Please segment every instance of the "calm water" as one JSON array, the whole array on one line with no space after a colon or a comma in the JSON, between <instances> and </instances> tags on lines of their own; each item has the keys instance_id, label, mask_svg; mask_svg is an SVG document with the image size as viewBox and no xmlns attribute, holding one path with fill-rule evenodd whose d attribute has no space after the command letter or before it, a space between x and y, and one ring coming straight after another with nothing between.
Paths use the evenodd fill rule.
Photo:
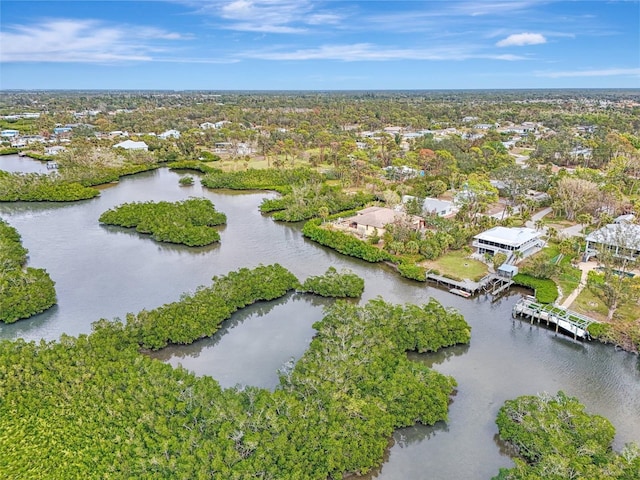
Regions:
<instances>
[{"instance_id":1,"label":"calm water","mask_svg":"<svg viewBox=\"0 0 640 480\"><path fill-rule=\"evenodd\" d=\"M200 340L190 345L175 345L150 354L155 358L167 361L175 366L180 365L199 374L212 376L225 388L232 387L238 384L255 386L272 390L279 384L279 371L301 357L309 345L316 331L311 326L322 319L324 307L333 301L309 295L291 293L280 299L269 302L260 302L238 312L225 322L220 330L210 338Z\"/></svg>"},{"instance_id":2,"label":"calm water","mask_svg":"<svg viewBox=\"0 0 640 480\"><path fill-rule=\"evenodd\" d=\"M0 155L0 170L11 172L30 173L38 173L47 174L52 172L53 170L47 169L46 162L37 161L28 157L21 157L16 154L14 155Z\"/></svg>"},{"instance_id":3,"label":"calm water","mask_svg":"<svg viewBox=\"0 0 640 480\"><path fill-rule=\"evenodd\" d=\"M387 268L344 257L302 238L299 225L279 224L260 214L258 207L262 199L273 195L265 193L212 192L201 188L198 182L193 187L179 187L180 174L163 169L125 178L120 183L103 189L99 198L72 204L28 203L0 203L0 216L18 229L30 254L30 266L45 267L56 282L59 305L36 317L0 327L0 338L57 339L62 332L74 335L90 332L90 323L100 318L113 318L180 299L180 295L210 282L211 277L241 268L279 262L301 279L324 273L328 267L349 268L365 279L366 287L362 302L380 296L393 303L421 303L432 297L461 311L473 328L471 344L432 355L411 355L415 359L457 379L459 388L451 405L449 422L430 427L418 426L400 430L394 435L395 442L384 465L373 477L382 479L449 478L486 479L511 462L495 440L495 416L503 401L524 394L563 391L580 399L590 412L607 416L617 429L616 449L628 441L640 441L640 365L638 357L598 344L581 344L549 331L511 318L512 305L521 297L516 291L496 302L486 297L467 300L429 286L404 280ZM215 378L225 387L244 383L272 389L277 383L277 372L290 358L299 359L313 337L312 323L321 318L325 300L293 294L279 300L257 304L233 316L215 336L185 347L173 347L157 354L163 360ZM198 249L160 244L132 231L99 225L98 218L103 211L125 202L140 201L178 200L199 195L210 199L228 217L228 224L220 229L221 244Z\"/></svg>"}]
</instances>

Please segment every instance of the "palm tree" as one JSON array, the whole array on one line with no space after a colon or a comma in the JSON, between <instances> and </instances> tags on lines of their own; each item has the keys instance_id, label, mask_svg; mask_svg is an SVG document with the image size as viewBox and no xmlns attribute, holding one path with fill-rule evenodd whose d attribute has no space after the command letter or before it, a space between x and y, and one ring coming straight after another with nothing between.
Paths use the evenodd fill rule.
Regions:
<instances>
[{"instance_id":1,"label":"palm tree","mask_svg":"<svg viewBox=\"0 0 640 480\"><path fill-rule=\"evenodd\" d=\"M534 222L535 229L538 231L540 231L543 229L544 225L544 223L542 219L539 219Z\"/></svg>"}]
</instances>

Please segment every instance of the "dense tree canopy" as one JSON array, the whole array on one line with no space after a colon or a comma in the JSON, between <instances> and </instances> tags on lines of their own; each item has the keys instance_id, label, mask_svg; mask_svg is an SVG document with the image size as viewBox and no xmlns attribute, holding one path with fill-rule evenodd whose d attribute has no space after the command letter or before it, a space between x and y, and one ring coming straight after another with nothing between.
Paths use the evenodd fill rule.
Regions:
<instances>
[{"instance_id":1,"label":"dense tree canopy","mask_svg":"<svg viewBox=\"0 0 640 480\"><path fill-rule=\"evenodd\" d=\"M7 323L12 323L20 319L27 318L48 309L56 303L55 283L44 269L38 269L30 267L26 267L28 251L21 245L21 239L18 231L0 218L0 321Z\"/></svg>"},{"instance_id":2,"label":"dense tree canopy","mask_svg":"<svg viewBox=\"0 0 640 480\"><path fill-rule=\"evenodd\" d=\"M148 202L126 203L105 212L100 216L99 221L105 224L114 225L130 228L135 227L138 232L151 234L155 240L164 242L184 244L188 246L200 246L207 245L220 240L220 235L213 227L226 223L226 215L215 210L214 206L208 199L200 198L192 198L178 202Z\"/></svg>"},{"instance_id":3,"label":"dense tree canopy","mask_svg":"<svg viewBox=\"0 0 640 480\"><path fill-rule=\"evenodd\" d=\"M497 421L500 437L513 446L520 458L515 459L516 467L509 469L502 469L496 479L506 480L531 479L538 478L563 480L574 478L634 480L640 478L640 448L635 444L628 444L620 454L613 452L611 446L616 430L606 418L586 413L582 404L575 398L570 397L559 391L555 396L546 394L534 396L525 396L505 402L498 414Z\"/></svg>"},{"instance_id":4,"label":"dense tree canopy","mask_svg":"<svg viewBox=\"0 0 640 480\"><path fill-rule=\"evenodd\" d=\"M76 338L64 336L57 342L28 343L21 340L0 342L0 448L3 452L0 474L25 478L304 478L313 479L340 478L347 472L365 472L381 463L392 429L417 422L429 424L445 419L455 381L407 359L406 350L431 351L469 341L470 329L461 315L432 301L422 306L393 306L377 298L363 307L340 302L329 308L324 319L314 325L318 333L301 359L281 372L280 386L273 392L248 386L224 390L210 377L198 378L180 368L176 369L139 353L139 345L147 340L143 330L160 339L192 341L203 333L209 335L234 308L258 300L278 297L298 281L278 265L249 270L244 269L215 280L213 285L179 301L124 323L102 320L94 324L94 333ZM203 330L195 329L190 319L196 315L210 325Z\"/></svg>"},{"instance_id":5,"label":"dense tree canopy","mask_svg":"<svg viewBox=\"0 0 640 480\"><path fill-rule=\"evenodd\" d=\"M351 297L355 298L360 297L364 290L364 280L352 272L348 271L338 272L334 267L330 267L325 274L320 276L314 276L307 278L300 288L300 291L308 292L327 297Z\"/></svg>"}]
</instances>

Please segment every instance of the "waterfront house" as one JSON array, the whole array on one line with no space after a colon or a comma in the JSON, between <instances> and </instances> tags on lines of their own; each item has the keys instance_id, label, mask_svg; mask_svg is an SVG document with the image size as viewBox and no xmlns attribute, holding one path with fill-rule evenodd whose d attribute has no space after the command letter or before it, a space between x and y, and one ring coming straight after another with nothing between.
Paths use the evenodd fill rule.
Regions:
<instances>
[{"instance_id":1,"label":"waterfront house","mask_svg":"<svg viewBox=\"0 0 640 480\"><path fill-rule=\"evenodd\" d=\"M590 233L586 238L585 257L597 256L600 251L605 249L612 253L614 257L627 260L636 260L640 258L640 225L624 222L607 224L603 227Z\"/></svg>"},{"instance_id":2,"label":"waterfront house","mask_svg":"<svg viewBox=\"0 0 640 480\"><path fill-rule=\"evenodd\" d=\"M417 231L425 227L424 220L418 216L408 215L403 212L384 207L376 207L374 206L358 211L356 215L345 219L344 223L353 231L364 237L375 235L381 236L384 232L386 226L397 221L402 221L410 223Z\"/></svg>"},{"instance_id":3,"label":"waterfront house","mask_svg":"<svg viewBox=\"0 0 640 480\"><path fill-rule=\"evenodd\" d=\"M497 253L503 253L509 256L518 252L520 256L525 257L531 255L545 244L540 238L542 234L534 229L523 227L514 227L510 228L498 226L479 234L475 236L472 245L477 248L478 254L486 254L493 255Z\"/></svg>"}]
</instances>

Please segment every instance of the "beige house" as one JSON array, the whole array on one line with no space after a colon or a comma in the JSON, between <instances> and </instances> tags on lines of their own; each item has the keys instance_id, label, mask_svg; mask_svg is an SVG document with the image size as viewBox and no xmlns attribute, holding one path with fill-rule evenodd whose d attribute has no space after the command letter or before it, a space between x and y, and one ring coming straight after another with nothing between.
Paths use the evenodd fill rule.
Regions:
<instances>
[{"instance_id":1,"label":"beige house","mask_svg":"<svg viewBox=\"0 0 640 480\"><path fill-rule=\"evenodd\" d=\"M354 216L344 220L350 229L354 230L360 235L366 237L374 235L383 235L386 225L393 223L399 220L409 222L417 230L425 227L424 220L417 216L408 215L403 212L384 207L369 207L360 211Z\"/></svg>"}]
</instances>

